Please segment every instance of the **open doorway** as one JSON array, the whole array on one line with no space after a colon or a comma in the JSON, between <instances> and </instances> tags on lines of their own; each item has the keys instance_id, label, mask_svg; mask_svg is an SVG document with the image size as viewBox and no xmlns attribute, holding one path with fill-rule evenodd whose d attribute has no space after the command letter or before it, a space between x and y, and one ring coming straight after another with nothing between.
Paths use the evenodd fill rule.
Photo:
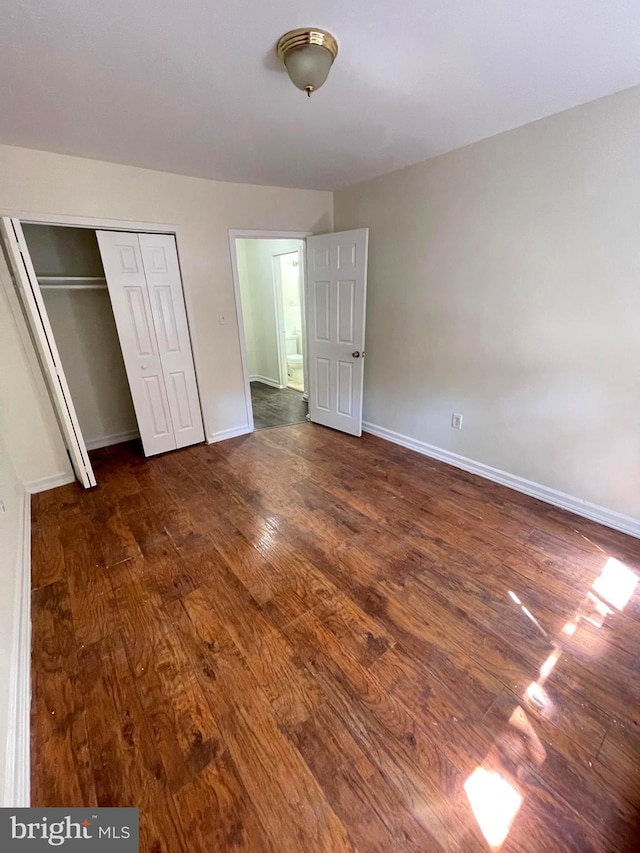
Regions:
<instances>
[{"instance_id":1,"label":"open doorway","mask_svg":"<svg viewBox=\"0 0 640 853\"><path fill-rule=\"evenodd\" d=\"M258 238L237 237L234 245L240 303L246 350L246 367L250 388L254 427L258 429L306 421L308 409L303 273L304 267L304 239Z\"/></svg>"},{"instance_id":2,"label":"open doorway","mask_svg":"<svg viewBox=\"0 0 640 853\"><path fill-rule=\"evenodd\" d=\"M299 248L295 251L278 254L273 257L275 294L279 338L286 343L281 349L281 377L287 387L305 393L304 380L303 328L301 289L300 283L301 273L301 252Z\"/></svg>"}]
</instances>

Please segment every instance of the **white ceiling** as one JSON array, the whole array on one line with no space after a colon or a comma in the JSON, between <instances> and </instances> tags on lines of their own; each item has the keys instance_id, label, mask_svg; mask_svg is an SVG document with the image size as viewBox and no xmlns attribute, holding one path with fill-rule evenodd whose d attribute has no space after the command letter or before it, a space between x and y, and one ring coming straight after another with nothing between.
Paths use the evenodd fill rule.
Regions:
<instances>
[{"instance_id":1,"label":"white ceiling","mask_svg":"<svg viewBox=\"0 0 640 853\"><path fill-rule=\"evenodd\" d=\"M640 83L640 2L634 0L335 0L12 0L3 0L0 30L0 142L224 180L331 190L438 154L582 103ZM276 41L286 30L307 25L329 29L339 40L340 53L325 86L309 100L290 83L273 52Z\"/></svg>"}]
</instances>

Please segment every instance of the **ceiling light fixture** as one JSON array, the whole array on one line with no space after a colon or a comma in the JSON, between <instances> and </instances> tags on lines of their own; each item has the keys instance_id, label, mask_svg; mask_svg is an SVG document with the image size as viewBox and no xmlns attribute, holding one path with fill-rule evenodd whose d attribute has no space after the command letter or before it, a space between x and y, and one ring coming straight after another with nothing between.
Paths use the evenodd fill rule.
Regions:
<instances>
[{"instance_id":1,"label":"ceiling light fixture","mask_svg":"<svg viewBox=\"0 0 640 853\"><path fill-rule=\"evenodd\" d=\"M338 53L338 45L336 39L329 33L320 29L308 28L301 28L290 31L281 37L277 46L277 54L285 66L291 80L297 88L307 92L308 96L322 86Z\"/></svg>"}]
</instances>

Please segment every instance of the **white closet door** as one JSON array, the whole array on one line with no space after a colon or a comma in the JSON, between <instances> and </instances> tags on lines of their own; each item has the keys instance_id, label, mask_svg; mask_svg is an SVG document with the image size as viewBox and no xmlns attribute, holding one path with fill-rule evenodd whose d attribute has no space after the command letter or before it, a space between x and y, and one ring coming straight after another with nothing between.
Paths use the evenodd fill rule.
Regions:
<instances>
[{"instance_id":1,"label":"white closet door","mask_svg":"<svg viewBox=\"0 0 640 853\"><path fill-rule=\"evenodd\" d=\"M367 271L368 228L307 238L307 343L309 367L309 413L311 421L358 436L362 433L365 316Z\"/></svg>"},{"instance_id":2,"label":"white closet door","mask_svg":"<svg viewBox=\"0 0 640 853\"><path fill-rule=\"evenodd\" d=\"M171 235L140 233L139 239L151 306L177 447L183 447L204 441L204 432L194 366L175 238Z\"/></svg>"},{"instance_id":3,"label":"white closet door","mask_svg":"<svg viewBox=\"0 0 640 853\"><path fill-rule=\"evenodd\" d=\"M86 489L96 485L96 480L86 448L59 355L20 222L16 219L1 217L0 228L27 322L30 328L46 381L76 476Z\"/></svg>"},{"instance_id":4,"label":"white closet door","mask_svg":"<svg viewBox=\"0 0 640 853\"><path fill-rule=\"evenodd\" d=\"M151 456L177 447L156 336L138 235L133 233L109 231L96 232L122 352L145 456Z\"/></svg>"}]
</instances>

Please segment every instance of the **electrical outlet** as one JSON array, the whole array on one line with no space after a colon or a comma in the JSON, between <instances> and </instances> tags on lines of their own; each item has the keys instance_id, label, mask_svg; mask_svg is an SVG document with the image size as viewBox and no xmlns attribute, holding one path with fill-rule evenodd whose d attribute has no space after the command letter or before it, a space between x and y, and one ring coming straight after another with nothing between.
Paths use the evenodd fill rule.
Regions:
<instances>
[{"instance_id":1,"label":"electrical outlet","mask_svg":"<svg viewBox=\"0 0 640 853\"><path fill-rule=\"evenodd\" d=\"M462 418L463 418L462 414L457 413L453 413L451 420L451 427L458 430L462 430Z\"/></svg>"}]
</instances>

